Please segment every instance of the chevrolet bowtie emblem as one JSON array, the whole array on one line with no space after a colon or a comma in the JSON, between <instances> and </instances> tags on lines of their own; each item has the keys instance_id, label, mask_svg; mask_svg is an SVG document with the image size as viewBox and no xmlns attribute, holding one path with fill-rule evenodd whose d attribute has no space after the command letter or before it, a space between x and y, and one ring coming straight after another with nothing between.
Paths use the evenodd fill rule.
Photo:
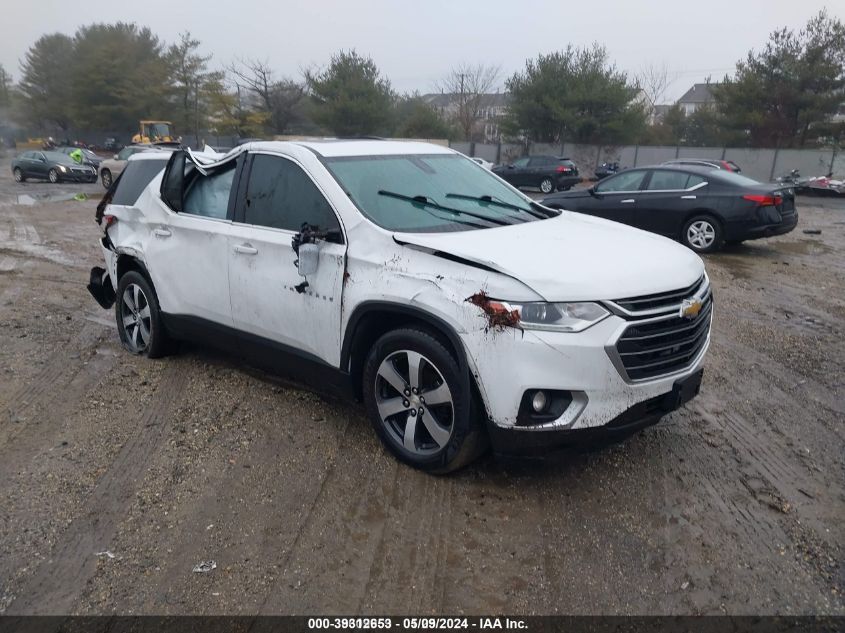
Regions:
<instances>
[{"instance_id":1,"label":"chevrolet bowtie emblem","mask_svg":"<svg viewBox=\"0 0 845 633\"><path fill-rule=\"evenodd\" d=\"M693 319L698 316L704 304L698 298L689 298L683 300L679 309L679 316L688 319Z\"/></svg>"}]
</instances>

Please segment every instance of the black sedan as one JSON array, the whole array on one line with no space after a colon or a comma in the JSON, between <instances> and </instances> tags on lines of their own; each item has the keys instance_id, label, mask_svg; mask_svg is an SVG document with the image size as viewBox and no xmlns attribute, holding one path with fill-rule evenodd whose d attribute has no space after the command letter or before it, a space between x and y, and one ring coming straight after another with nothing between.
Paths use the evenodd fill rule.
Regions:
<instances>
[{"instance_id":1,"label":"black sedan","mask_svg":"<svg viewBox=\"0 0 845 633\"><path fill-rule=\"evenodd\" d=\"M620 222L678 240L699 253L713 252L723 244L789 233L796 227L798 217L792 189L775 184L764 184L726 170L661 165L627 170L607 178L588 189L552 195L541 202L548 207L579 212Z\"/></svg>"},{"instance_id":2,"label":"black sedan","mask_svg":"<svg viewBox=\"0 0 845 633\"><path fill-rule=\"evenodd\" d=\"M78 150L82 153L83 159L83 165L87 165L93 167L95 171L99 171L99 166L103 159L95 153L87 148L65 147L60 147L55 151L59 151L67 155L71 155L74 150Z\"/></svg>"},{"instance_id":3,"label":"black sedan","mask_svg":"<svg viewBox=\"0 0 845 633\"><path fill-rule=\"evenodd\" d=\"M16 182L23 182L30 178L47 180L53 183L67 181L92 183L97 181L97 171L91 166L78 164L66 154L56 151L26 151L14 158L11 165L14 178Z\"/></svg>"},{"instance_id":4,"label":"black sedan","mask_svg":"<svg viewBox=\"0 0 845 633\"><path fill-rule=\"evenodd\" d=\"M492 172L516 187L526 186L539 188L541 192L548 194L556 190L558 191L567 190L581 181L577 167L569 158L540 155L520 158L512 163L494 166Z\"/></svg>"}]
</instances>

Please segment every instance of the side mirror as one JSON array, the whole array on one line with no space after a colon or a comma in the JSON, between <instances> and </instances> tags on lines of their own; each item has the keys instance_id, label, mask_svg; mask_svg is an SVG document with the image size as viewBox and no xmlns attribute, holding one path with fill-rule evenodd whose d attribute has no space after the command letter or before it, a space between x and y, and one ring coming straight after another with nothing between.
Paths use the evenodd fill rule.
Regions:
<instances>
[{"instance_id":1,"label":"side mirror","mask_svg":"<svg viewBox=\"0 0 845 633\"><path fill-rule=\"evenodd\" d=\"M512 163L508 163L510 164L507 164L507 168L510 169L514 169L515 167L516 166Z\"/></svg>"},{"instance_id":2,"label":"side mirror","mask_svg":"<svg viewBox=\"0 0 845 633\"><path fill-rule=\"evenodd\" d=\"M173 153L169 160L162 179L160 193L163 201L175 212L180 212L183 210L186 155L184 151L178 151Z\"/></svg>"},{"instance_id":3,"label":"side mirror","mask_svg":"<svg viewBox=\"0 0 845 633\"><path fill-rule=\"evenodd\" d=\"M119 160L119 158L118 154L114 154L113 157L114 160Z\"/></svg>"},{"instance_id":4,"label":"side mirror","mask_svg":"<svg viewBox=\"0 0 845 633\"><path fill-rule=\"evenodd\" d=\"M306 243L300 245L299 249L297 265L299 276L306 277L315 274L317 271L319 263L319 246L315 243Z\"/></svg>"},{"instance_id":5,"label":"side mirror","mask_svg":"<svg viewBox=\"0 0 845 633\"><path fill-rule=\"evenodd\" d=\"M595 185L588 188L588 193L589 191L590 195L598 197L600 195Z\"/></svg>"}]
</instances>

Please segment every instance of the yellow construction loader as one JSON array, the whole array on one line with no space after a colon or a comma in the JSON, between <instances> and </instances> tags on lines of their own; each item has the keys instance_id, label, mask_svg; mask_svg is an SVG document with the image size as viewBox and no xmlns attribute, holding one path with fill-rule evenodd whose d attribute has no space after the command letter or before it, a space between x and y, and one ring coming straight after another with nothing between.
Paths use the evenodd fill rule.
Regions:
<instances>
[{"instance_id":1,"label":"yellow construction loader","mask_svg":"<svg viewBox=\"0 0 845 633\"><path fill-rule=\"evenodd\" d=\"M132 143L165 143L176 142L180 139L176 138L172 128L172 123L168 121L144 120L140 120L139 132L132 137Z\"/></svg>"}]
</instances>

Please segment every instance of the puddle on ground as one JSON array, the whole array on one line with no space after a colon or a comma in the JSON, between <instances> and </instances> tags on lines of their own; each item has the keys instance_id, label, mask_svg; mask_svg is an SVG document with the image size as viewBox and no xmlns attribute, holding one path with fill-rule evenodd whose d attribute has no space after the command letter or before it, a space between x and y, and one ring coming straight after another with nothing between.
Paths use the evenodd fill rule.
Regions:
<instances>
[{"instance_id":1,"label":"puddle on ground","mask_svg":"<svg viewBox=\"0 0 845 633\"><path fill-rule=\"evenodd\" d=\"M751 279L756 267L759 271L760 256L772 261L779 262L790 256L823 255L832 252L833 248L822 241L810 239L779 242L768 244L742 244L725 247L722 251L709 256L712 261L723 267L736 279Z\"/></svg>"},{"instance_id":2,"label":"puddle on ground","mask_svg":"<svg viewBox=\"0 0 845 633\"><path fill-rule=\"evenodd\" d=\"M16 204L27 206L32 206L46 202L81 201L87 201L92 197L82 191L75 193L51 193L29 194L20 194L16 196Z\"/></svg>"}]
</instances>

